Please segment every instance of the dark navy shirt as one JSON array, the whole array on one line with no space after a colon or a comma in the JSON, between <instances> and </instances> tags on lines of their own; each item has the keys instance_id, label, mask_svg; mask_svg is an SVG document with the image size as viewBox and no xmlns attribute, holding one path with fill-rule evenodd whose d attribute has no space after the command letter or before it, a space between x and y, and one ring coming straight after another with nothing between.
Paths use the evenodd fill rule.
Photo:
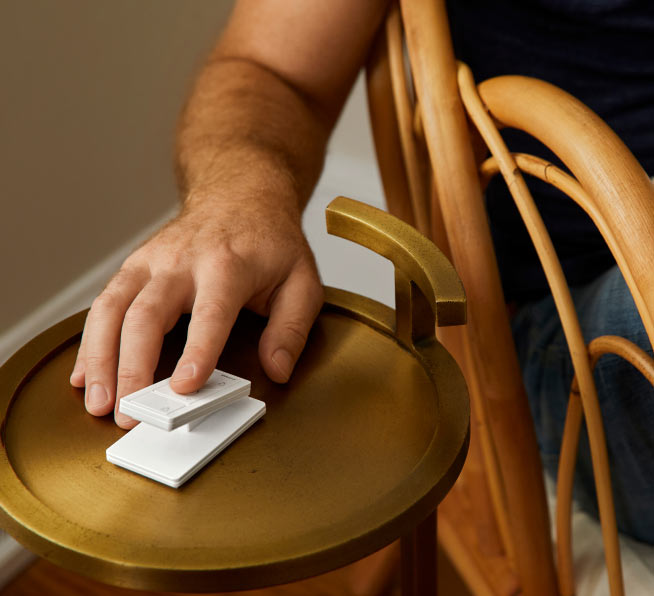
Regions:
<instances>
[{"instance_id":1,"label":"dark navy shirt","mask_svg":"<svg viewBox=\"0 0 654 596\"><path fill-rule=\"evenodd\" d=\"M516 74L536 77L557 85L582 101L602 117L624 141L648 173L654 175L654 1L625 0L451 0L448 4L456 56L470 66L478 82L497 75ZM588 217L572 201L543 183L527 180L550 233L570 285L586 283L610 267L613 261L608 249ZM543 295L547 290L545 278L529 239L506 187L500 177L496 177L487 191L487 208L507 300L525 300ZM545 147L517 131L505 131L503 135L512 151L529 152L559 163Z\"/></svg>"}]
</instances>

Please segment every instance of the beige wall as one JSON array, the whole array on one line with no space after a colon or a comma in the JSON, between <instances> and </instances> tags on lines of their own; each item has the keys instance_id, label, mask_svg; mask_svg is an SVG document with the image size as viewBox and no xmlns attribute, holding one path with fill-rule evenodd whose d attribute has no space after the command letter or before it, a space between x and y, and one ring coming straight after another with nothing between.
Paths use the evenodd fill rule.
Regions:
<instances>
[{"instance_id":1,"label":"beige wall","mask_svg":"<svg viewBox=\"0 0 654 596\"><path fill-rule=\"evenodd\" d=\"M223 24L232 4L226 0L2 0L0 14L0 270L3 282L0 315L0 333L21 319L174 205L176 196L172 167L173 133L177 116L194 74Z\"/></svg>"}]
</instances>

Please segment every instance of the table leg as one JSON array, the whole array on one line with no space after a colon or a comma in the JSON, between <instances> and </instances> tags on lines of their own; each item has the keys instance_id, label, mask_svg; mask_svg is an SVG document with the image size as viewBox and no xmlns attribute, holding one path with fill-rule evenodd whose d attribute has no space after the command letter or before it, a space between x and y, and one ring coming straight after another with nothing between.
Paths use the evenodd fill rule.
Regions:
<instances>
[{"instance_id":1,"label":"table leg","mask_svg":"<svg viewBox=\"0 0 654 596\"><path fill-rule=\"evenodd\" d=\"M421 522L406 536L401 539L402 566L401 564L402 596L421 596L436 595L437 587L436 583L437 575L436 563L437 559L436 510Z\"/></svg>"}]
</instances>

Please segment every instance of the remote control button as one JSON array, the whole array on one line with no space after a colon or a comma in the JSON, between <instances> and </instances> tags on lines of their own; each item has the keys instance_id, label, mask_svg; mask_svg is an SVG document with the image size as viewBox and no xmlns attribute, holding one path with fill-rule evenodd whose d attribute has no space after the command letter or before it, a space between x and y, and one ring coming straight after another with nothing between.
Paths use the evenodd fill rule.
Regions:
<instances>
[{"instance_id":1,"label":"remote control button","mask_svg":"<svg viewBox=\"0 0 654 596\"><path fill-rule=\"evenodd\" d=\"M130 401L138 405L160 413L166 415L170 414L186 406L186 404L176 399L172 399L163 395L152 392L150 393L146 393Z\"/></svg>"},{"instance_id":2,"label":"remote control button","mask_svg":"<svg viewBox=\"0 0 654 596\"><path fill-rule=\"evenodd\" d=\"M238 383L238 379L233 379L216 370L210 377L202 388L195 392L190 394L181 394L174 392L168 383L154 389L154 392L163 396L167 396L179 399L183 399L188 402L196 399L200 399L221 393L226 393L230 388Z\"/></svg>"}]
</instances>

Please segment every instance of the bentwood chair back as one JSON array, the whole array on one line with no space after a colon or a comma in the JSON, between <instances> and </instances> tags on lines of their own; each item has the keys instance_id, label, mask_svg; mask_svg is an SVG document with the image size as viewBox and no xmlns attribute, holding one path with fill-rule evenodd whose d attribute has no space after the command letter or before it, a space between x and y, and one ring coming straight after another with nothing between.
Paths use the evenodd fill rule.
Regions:
<instances>
[{"instance_id":1,"label":"bentwood chair back","mask_svg":"<svg viewBox=\"0 0 654 596\"><path fill-rule=\"evenodd\" d=\"M470 455L459 480L439 510L439 540L474 594L573 595L575 591L571 549L571 512L572 482L580 427L583 416L588 429L611 595L624 593L604 431L591 369L602 354L615 353L634 363L650 380L654 379L652 360L636 346L613 336L596 339L586 347L558 258L523 178L523 172L558 187L588 213L604 237L624 275L651 341L653 337L654 279L651 274L652 234L654 227L653 190L649 178L628 149L599 117L567 93L545 82L521 76L502 76L475 85L470 69L456 61L452 47L444 1L401 0L400 7L392 6L376 41L367 70L370 109L378 160L389 210L432 238L454 263L468 296L468 325L445 330L439 336L464 369L473 407ZM557 493L555 566L541 463L510 327L483 201L483 191L491 176L503 175L542 263L563 325L575 371L561 452ZM570 174L536 156L510 153L498 131L504 126L523 130L547 145L569 169Z\"/></svg>"}]
</instances>

